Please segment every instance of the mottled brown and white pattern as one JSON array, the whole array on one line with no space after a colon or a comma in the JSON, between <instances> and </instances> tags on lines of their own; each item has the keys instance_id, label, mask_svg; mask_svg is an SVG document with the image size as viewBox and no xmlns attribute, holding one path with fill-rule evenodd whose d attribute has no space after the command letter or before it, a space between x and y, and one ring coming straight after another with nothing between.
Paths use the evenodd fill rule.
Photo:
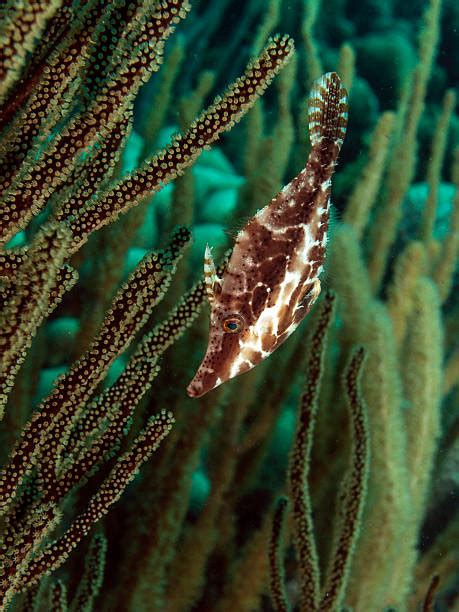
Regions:
<instances>
[{"instance_id":1,"label":"mottled brown and white pattern","mask_svg":"<svg viewBox=\"0 0 459 612\"><path fill-rule=\"evenodd\" d=\"M296 328L315 302L320 292L320 276L324 263L329 216L331 179L339 152L344 139L347 121L347 95L336 73L328 73L315 82L309 98L309 130L312 147L306 167L264 208L257 213L238 234L232 254L222 278L218 278L209 247L205 255L205 279L211 309L209 342L205 356L187 391L190 396L198 397L228 380L250 369L272 353Z\"/></svg>"}]
</instances>

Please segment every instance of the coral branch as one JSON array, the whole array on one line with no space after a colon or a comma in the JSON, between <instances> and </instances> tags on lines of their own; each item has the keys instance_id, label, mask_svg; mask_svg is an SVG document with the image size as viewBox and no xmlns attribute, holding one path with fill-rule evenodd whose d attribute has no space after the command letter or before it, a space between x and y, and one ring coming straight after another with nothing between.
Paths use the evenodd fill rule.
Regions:
<instances>
[{"instance_id":1,"label":"coral branch","mask_svg":"<svg viewBox=\"0 0 459 612\"><path fill-rule=\"evenodd\" d=\"M342 516L340 528L335 543L319 609L324 611L331 611L341 607L355 544L358 537L365 498L369 464L369 433L365 409L359 387L359 379L365 355L364 351L361 347L353 355L346 370L344 379L346 395L351 419L352 435L351 465L349 474L346 480L341 512Z\"/></svg>"},{"instance_id":2,"label":"coral branch","mask_svg":"<svg viewBox=\"0 0 459 612\"><path fill-rule=\"evenodd\" d=\"M54 191L66 180L78 159L78 154L92 146L103 136L109 132L119 116L132 106L132 101L141 85L159 65L164 42L172 31L172 24L185 15L185 10L179 6L188 3L170 0L161 4L157 11L136 15L127 24L132 27L128 35L133 45L134 53L129 45L119 59L119 66L114 66L113 77L106 81L88 107L69 121L68 125L54 137L37 160L35 155L32 164L26 164L12 184L4 205L0 212L0 243L8 240L28 223L32 216L38 214Z\"/></svg>"},{"instance_id":3,"label":"coral branch","mask_svg":"<svg viewBox=\"0 0 459 612\"><path fill-rule=\"evenodd\" d=\"M53 14L59 5L58 0L49 1L39 0L30 0L26 6L19 4L14 8L10 6L10 14L2 30L2 36L0 44L0 101L4 98L8 89L15 80L22 65L26 59L27 53L31 48L34 38L39 36L47 21Z\"/></svg>"},{"instance_id":4,"label":"coral branch","mask_svg":"<svg viewBox=\"0 0 459 612\"><path fill-rule=\"evenodd\" d=\"M61 447L63 441L69 434L69 429L82 405L88 400L114 360L128 345L135 334L146 321L154 305L160 301L170 281L174 266L190 236L188 230L181 228L175 234L167 251L148 256L137 268L115 298L99 334L85 355L60 379L51 395L42 403L40 411L35 413L23 433L22 437L11 456L9 464L0 476L0 509L4 510L17 488L39 454L45 450L49 458L51 453L55 455Z\"/></svg>"},{"instance_id":5,"label":"coral branch","mask_svg":"<svg viewBox=\"0 0 459 612\"><path fill-rule=\"evenodd\" d=\"M317 401L323 367L327 331L333 318L335 299L333 294L328 292L322 304L317 324L312 337L307 368L307 378L301 402L297 425L294 445L291 453L289 475L289 486L293 507L294 540L298 556L300 578L301 600L301 607L305 610L313 610L317 608L320 594L320 581L318 557L314 537L314 529L312 519L312 510L308 484L308 478L314 429L317 410Z\"/></svg>"},{"instance_id":6,"label":"coral branch","mask_svg":"<svg viewBox=\"0 0 459 612\"><path fill-rule=\"evenodd\" d=\"M98 593L102 584L105 566L105 560L107 549L107 542L105 537L102 533L98 533L93 538L86 556L84 572L73 600L70 608L73 612L77 612L83 610L93 609L94 600Z\"/></svg>"},{"instance_id":7,"label":"coral branch","mask_svg":"<svg viewBox=\"0 0 459 612\"><path fill-rule=\"evenodd\" d=\"M56 580L50 587L50 609L54 612L67 612L67 593L65 585L60 580Z\"/></svg>"},{"instance_id":8,"label":"coral branch","mask_svg":"<svg viewBox=\"0 0 459 612\"><path fill-rule=\"evenodd\" d=\"M8 601L14 593L34 584L44 575L49 573L61 565L82 538L87 535L94 524L104 515L108 512L109 507L117 501L126 487L138 471L140 467L159 446L161 442L171 429L173 422L172 414L164 411L151 419L145 429L138 436L133 444L131 449L120 457L109 475L89 502L84 512L77 517L61 538L49 546L20 569L20 579L17 584L5 589L5 583L0 590L0 606L2 601Z\"/></svg>"},{"instance_id":9,"label":"coral branch","mask_svg":"<svg viewBox=\"0 0 459 612\"><path fill-rule=\"evenodd\" d=\"M8 394L12 387L16 375L35 334L38 327L68 286L66 282L57 289L58 277L58 272L66 255L70 236L68 230L61 226L50 225L38 235L19 269L15 278L15 291L4 303L0 321L1 326L0 343L0 421ZM52 293L58 291L58 295Z\"/></svg>"},{"instance_id":10,"label":"coral branch","mask_svg":"<svg viewBox=\"0 0 459 612\"><path fill-rule=\"evenodd\" d=\"M287 597L285 590L285 584L283 564L283 550L282 535L285 525L288 502L287 498L284 497L279 499L276 505L273 518L272 529L269 552L270 568L270 590L271 596L276 612L287 612L289 608Z\"/></svg>"},{"instance_id":11,"label":"coral branch","mask_svg":"<svg viewBox=\"0 0 459 612\"><path fill-rule=\"evenodd\" d=\"M440 580L440 576L435 574L432 578L422 606L422 612L434 612L434 605L435 593L438 587Z\"/></svg>"},{"instance_id":12,"label":"coral branch","mask_svg":"<svg viewBox=\"0 0 459 612\"><path fill-rule=\"evenodd\" d=\"M72 251L76 251L86 241L89 234L107 224L134 206L148 194L156 191L182 173L187 167L193 163L205 147L215 142L221 133L230 129L242 116L264 91L274 76L292 55L293 44L290 38L277 36L270 42L258 59L249 64L243 76L230 86L223 96L216 99L213 105L203 112L183 136L178 136L167 149L148 161L138 170L107 191L94 202L89 203L80 210L76 210L74 216L69 222L74 238Z\"/></svg>"}]
</instances>

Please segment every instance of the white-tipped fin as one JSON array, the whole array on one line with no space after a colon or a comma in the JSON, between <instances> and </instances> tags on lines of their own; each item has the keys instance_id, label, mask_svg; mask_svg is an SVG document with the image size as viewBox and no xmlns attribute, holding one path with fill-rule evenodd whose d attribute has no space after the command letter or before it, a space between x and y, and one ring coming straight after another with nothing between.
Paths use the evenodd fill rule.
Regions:
<instances>
[{"instance_id":1,"label":"white-tipped fin","mask_svg":"<svg viewBox=\"0 0 459 612\"><path fill-rule=\"evenodd\" d=\"M204 277L206 289L207 296L210 304L214 300L215 294L221 287L221 279L217 275L216 267L212 256L211 249L207 243L205 251L204 264Z\"/></svg>"}]
</instances>

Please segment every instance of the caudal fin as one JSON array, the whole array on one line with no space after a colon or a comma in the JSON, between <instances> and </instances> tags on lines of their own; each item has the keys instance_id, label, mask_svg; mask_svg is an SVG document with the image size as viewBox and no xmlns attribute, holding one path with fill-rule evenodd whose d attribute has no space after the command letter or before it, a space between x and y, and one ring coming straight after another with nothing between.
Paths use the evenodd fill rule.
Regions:
<instances>
[{"instance_id":1,"label":"caudal fin","mask_svg":"<svg viewBox=\"0 0 459 612\"><path fill-rule=\"evenodd\" d=\"M309 122L309 132L311 143L313 146L325 139L335 142L340 148L344 140L347 125L348 111L347 91L342 84L338 75L334 72L330 72L325 74L314 82L311 91L309 98L308 110Z\"/></svg>"}]
</instances>

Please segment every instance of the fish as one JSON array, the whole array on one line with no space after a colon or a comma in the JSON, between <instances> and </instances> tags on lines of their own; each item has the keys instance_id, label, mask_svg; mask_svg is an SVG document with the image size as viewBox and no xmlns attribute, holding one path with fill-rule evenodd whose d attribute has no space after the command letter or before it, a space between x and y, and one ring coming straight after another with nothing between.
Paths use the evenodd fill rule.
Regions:
<instances>
[{"instance_id":1,"label":"fish","mask_svg":"<svg viewBox=\"0 0 459 612\"><path fill-rule=\"evenodd\" d=\"M313 83L308 102L308 125L311 148L305 168L273 198L270 203L255 214L237 235L232 253L222 274L218 276L210 246L206 246L204 261L204 281L211 312L208 344L203 360L187 389L189 397L198 398L225 382L250 370L274 352L295 330L317 300L321 291L320 277L324 266L330 210L331 180L346 133L348 113L348 98L346 90L335 71L323 75Z\"/></svg>"}]
</instances>

